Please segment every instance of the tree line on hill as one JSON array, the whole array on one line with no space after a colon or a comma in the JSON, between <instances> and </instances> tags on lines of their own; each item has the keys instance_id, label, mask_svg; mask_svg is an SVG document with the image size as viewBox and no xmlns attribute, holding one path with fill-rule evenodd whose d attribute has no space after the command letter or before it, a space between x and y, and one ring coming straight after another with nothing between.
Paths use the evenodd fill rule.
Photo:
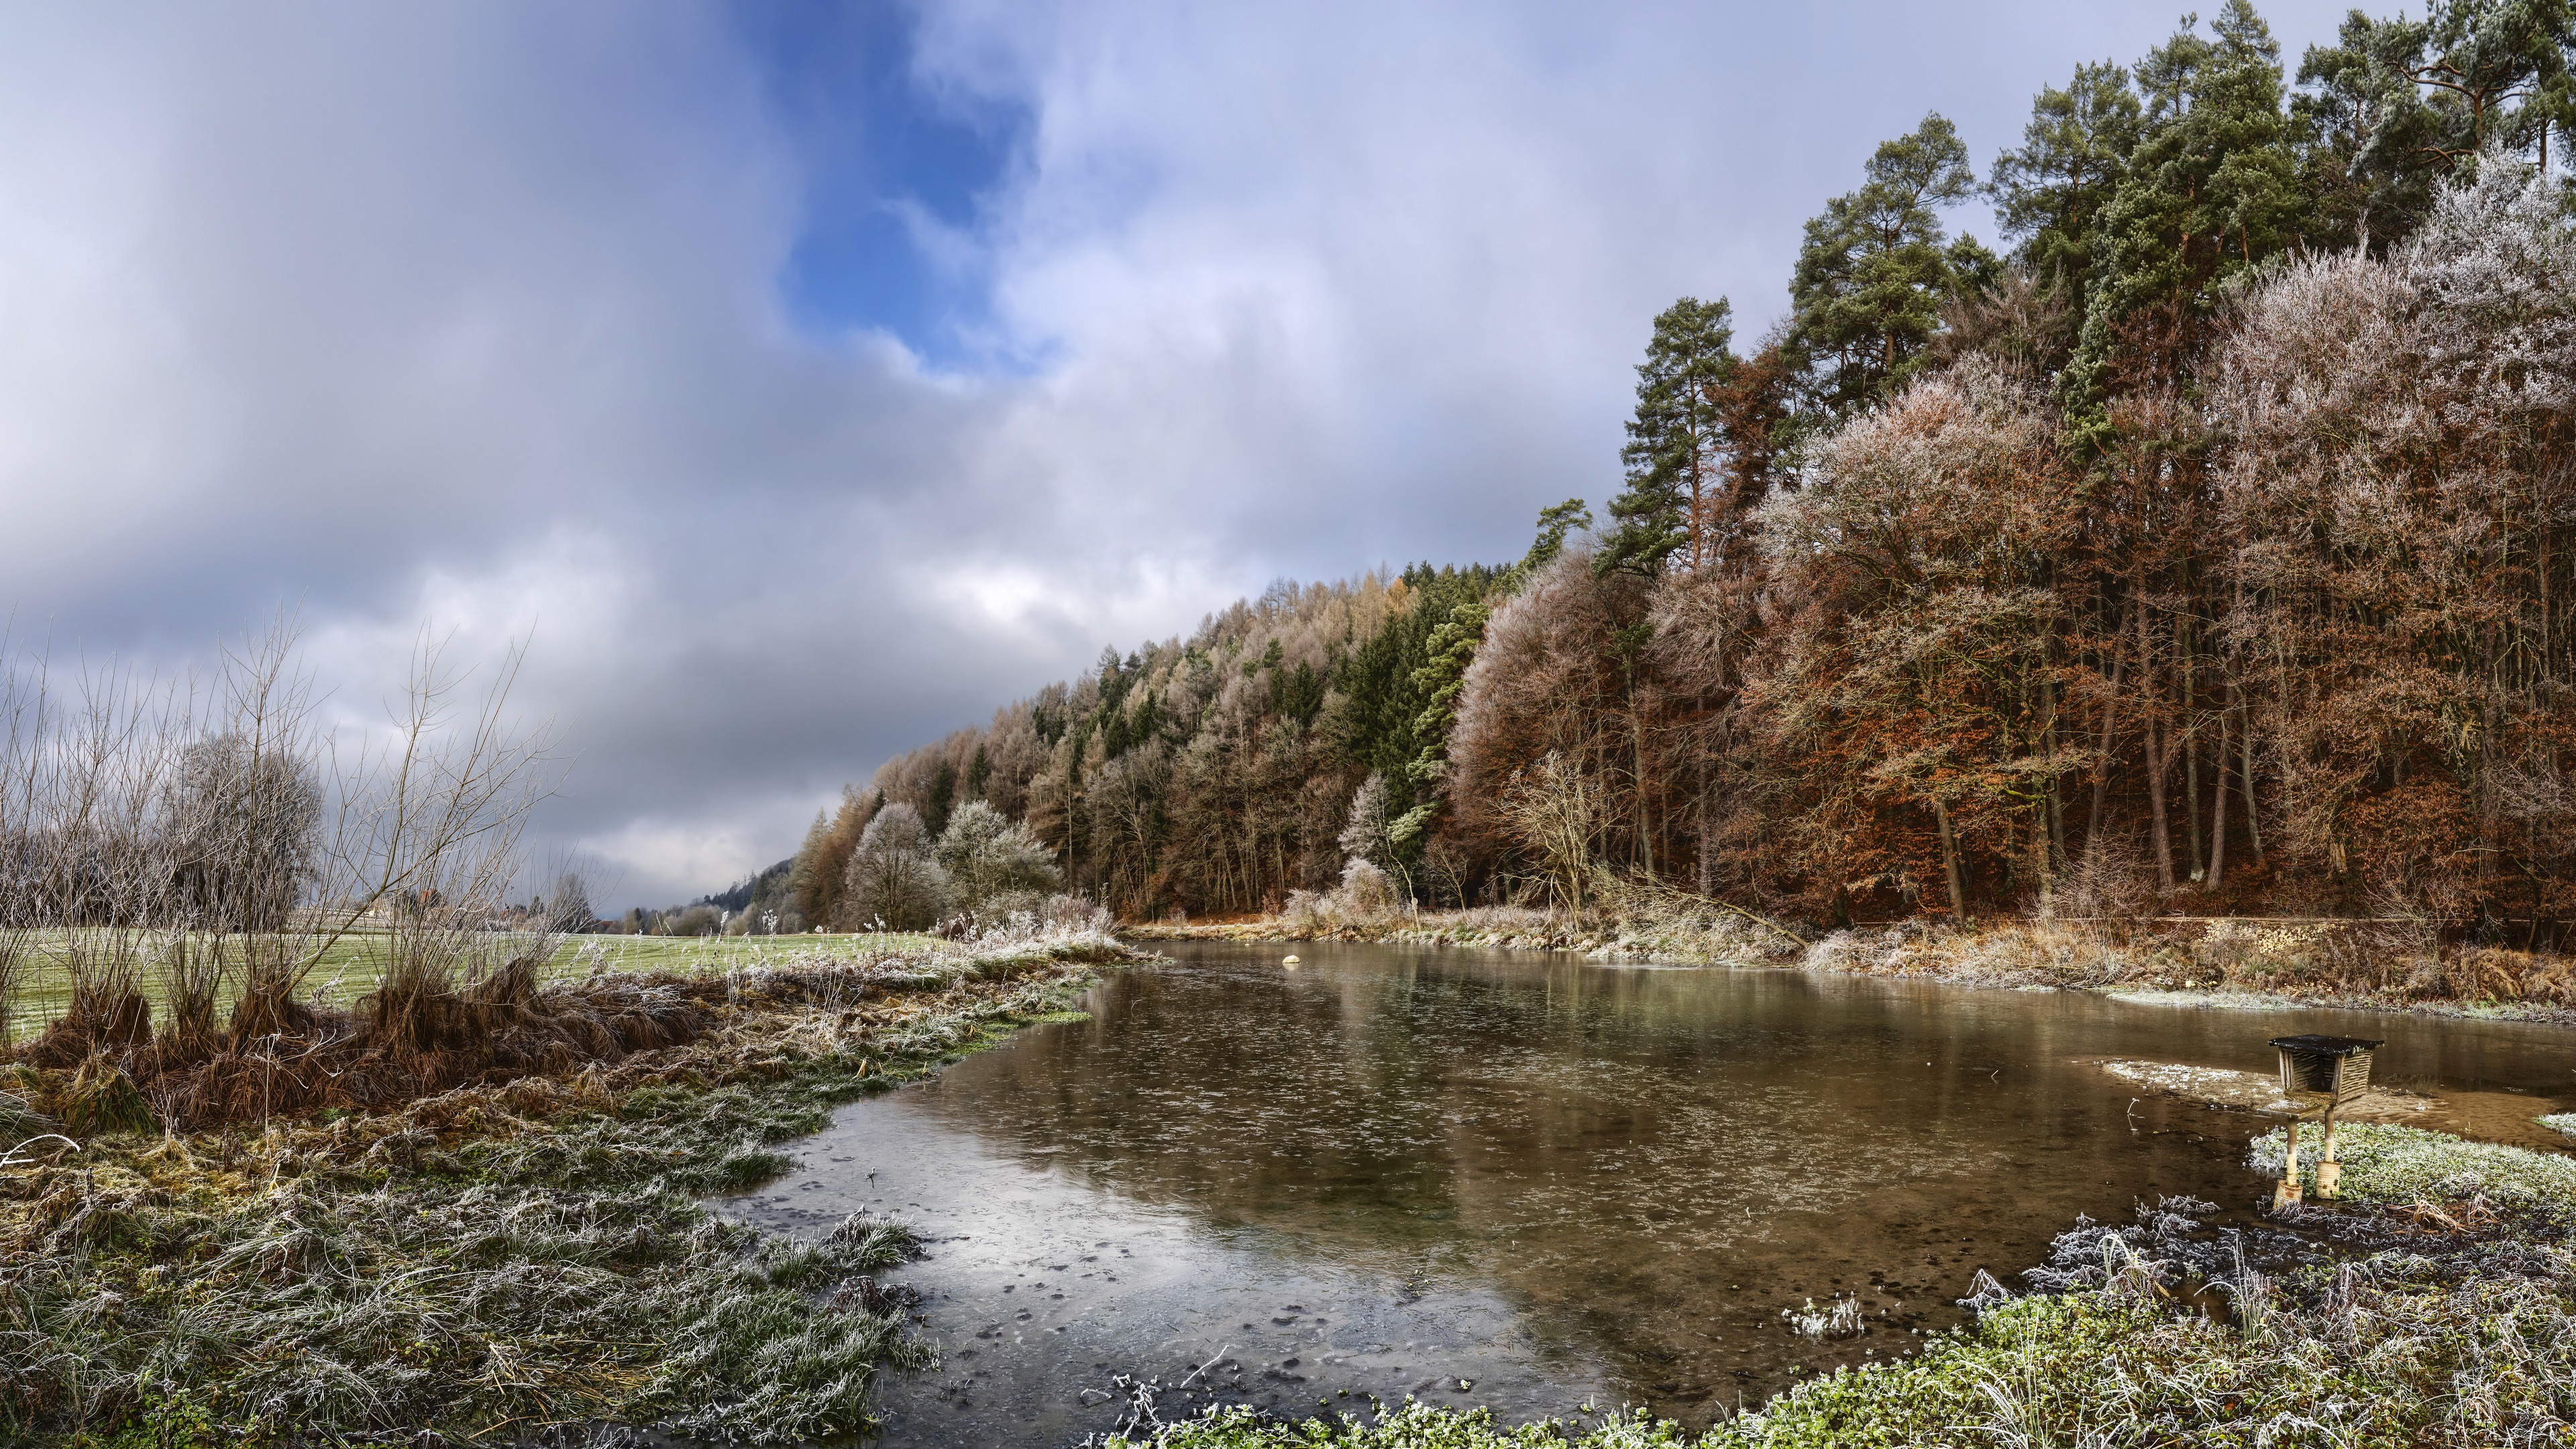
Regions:
<instances>
[{"instance_id":1,"label":"tree line on hill","mask_svg":"<svg viewBox=\"0 0 2576 1449\"><path fill-rule=\"evenodd\" d=\"M1131 916L1269 910L1362 864L1427 903L1546 899L1578 909L1608 880L1653 881L1824 924L1893 917L2269 910L2423 914L2542 944L2569 906L2576 437L2576 224L2552 157L2576 119L2569 6L2549 0L2452 0L2419 19L2353 17L2291 75L2253 7L2234 0L2132 64L2094 63L2038 93L2024 136L1979 178L1955 129L1937 113L1869 157L1858 185L1808 223L1782 323L1739 350L1728 300L1681 299L1654 320L1623 455L1624 485L1597 519L1579 499L1549 509L1521 561L1271 589L1180 638L1143 646L893 761L821 819L788 869L784 896L805 922L852 924L877 822L899 810L925 841L976 805L1018 825L1064 880ZM2010 253L1947 232L1943 210L1990 197Z\"/></svg>"}]
</instances>

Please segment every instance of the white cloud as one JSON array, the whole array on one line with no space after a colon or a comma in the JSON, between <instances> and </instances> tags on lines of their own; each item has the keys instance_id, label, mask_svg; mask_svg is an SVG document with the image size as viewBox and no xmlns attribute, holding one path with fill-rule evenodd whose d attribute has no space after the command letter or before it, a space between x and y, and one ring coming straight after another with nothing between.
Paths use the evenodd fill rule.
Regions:
<instances>
[{"instance_id":1,"label":"white cloud","mask_svg":"<svg viewBox=\"0 0 2576 1449\"><path fill-rule=\"evenodd\" d=\"M91 646L179 653L285 604L300 606L342 705L372 707L424 622L479 652L535 629L520 705L557 722L579 759L546 829L625 865L629 900L692 895L787 852L837 784L1117 645L1174 632L1278 574L1337 575L1388 562L1516 556L1538 504L1611 491L1631 365L1655 310L1683 291L1734 296L1750 333L1778 306L1800 219L1853 181L1868 147L1938 105L1988 154L2017 130L2031 91L2098 55L2133 56L2168 27L2125 6L1739 8L959 3L924 19L922 65L933 80L1025 105L1035 124L980 233L936 232L942 275L991 275L993 341L1025 374L934 376L882 335L819 340L780 309L807 179L719 5L454 4L20 7L0 15L0 516L13 548L0 606ZM2289 47L2332 22L2311 5Z\"/></svg>"}]
</instances>

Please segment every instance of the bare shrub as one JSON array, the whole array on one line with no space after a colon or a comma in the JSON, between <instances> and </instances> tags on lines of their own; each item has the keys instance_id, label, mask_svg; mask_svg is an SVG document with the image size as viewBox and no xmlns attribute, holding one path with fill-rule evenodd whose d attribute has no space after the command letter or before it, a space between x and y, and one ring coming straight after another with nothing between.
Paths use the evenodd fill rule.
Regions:
<instances>
[{"instance_id":1,"label":"bare shrub","mask_svg":"<svg viewBox=\"0 0 2576 1449\"><path fill-rule=\"evenodd\" d=\"M1363 920L1372 920L1386 916L1398 908L1400 897L1393 881L1386 872L1366 859L1355 858L1346 862L1340 882L1331 894L1333 907L1346 917Z\"/></svg>"},{"instance_id":2,"label":"bare shrub","mask_svg":"<svg viewBox=\"0 0 2576 1449\"><path fill-rule=\"evenodd\" d=\"M1528 768L1516 772L1505 785L1495 810L1508 833L1542 863L1550 895L1558 908L1578 917L1586 907L1594 872L1597 845L1604 828L1604 801L1592 778L1558 753L1551 750Z\"/></svg>"},{"instance_id":3,"label":"bare shrub","mask_svg":"<svg viewBox=\"0 0 2576 1449\"><path fill-rule=\"evenodd\" d=\"M2144 846L2136 835L2106 831L2086 844L2055 884L2053 907L2058 914L2072 918L2116 921L2137 919L2147 914L2155 900L2155 886Z\"/></svg>"}]
</instances>

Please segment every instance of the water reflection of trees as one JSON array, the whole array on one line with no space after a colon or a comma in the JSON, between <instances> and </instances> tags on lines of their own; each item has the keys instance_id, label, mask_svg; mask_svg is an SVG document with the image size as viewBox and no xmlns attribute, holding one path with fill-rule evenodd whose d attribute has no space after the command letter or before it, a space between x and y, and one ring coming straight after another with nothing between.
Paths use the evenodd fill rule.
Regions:
<instances>
[{"instance_id":1,"label":"water reflection of trees","mask_svg":"<svg viewBox=\"0 0 2576 1449\"><path fill-rule=\"evenodd\" d=\"M1975 991L1783 972L1615 970L1579 961L1313 947L1309 966L1293 974L1243 954L1111 978L1096 1020L1042 1035L955 1074L937 1098L943 1117L1031 1163L1077 1172L1105 1191L1191 1211L1218 1228L1254 1228L1354 1268L1492 1284L1652 1382L1714 1384L1736 1366L1776 1368L1787 1346L1766 1322L1782 1303L1879 1278L1911 1302L1947 1304L1977 1266L2017 1269L2080 1211L2116 1215L2141 1191L2219 1190L2228 1151L2131 1133L2127 1097L2072 1056L2142 1053L2145 1034L2114 1004L2087 997ZM2253 1024L2208 1025L2174 1016L2176 1051L2211 1050Z\"/></svg>"}]
</instances>

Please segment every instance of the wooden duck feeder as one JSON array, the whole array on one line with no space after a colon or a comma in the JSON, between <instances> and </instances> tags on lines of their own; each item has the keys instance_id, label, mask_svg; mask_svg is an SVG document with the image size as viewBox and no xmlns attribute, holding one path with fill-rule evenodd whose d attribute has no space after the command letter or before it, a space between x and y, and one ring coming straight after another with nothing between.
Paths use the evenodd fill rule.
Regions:
<instances>
[{"instance_id":1,"label":"wooden duck feeder","mask_svg":"<svg viewBox=\"0 0 2576 1449\"><path fill-rule=\"evenodd\" d=\"M2325 1035L2295 1035L2271 1039L2269 1043L2279 1054L2281 1089L2291 1099L2323 1096L2323 1141L2317 1166L2317 1194L2323 1201L2337 1198L2340 1168L2335 1156L2336 1108L2367 1091L2374 1051L2385 1041ZM2299 1176L2299 1119L2295 1116L2288 1127L2284 1175L2276 1189L2275 1208L2298 1203L2304 1194Z\"/></svg>"}]
</instances>

